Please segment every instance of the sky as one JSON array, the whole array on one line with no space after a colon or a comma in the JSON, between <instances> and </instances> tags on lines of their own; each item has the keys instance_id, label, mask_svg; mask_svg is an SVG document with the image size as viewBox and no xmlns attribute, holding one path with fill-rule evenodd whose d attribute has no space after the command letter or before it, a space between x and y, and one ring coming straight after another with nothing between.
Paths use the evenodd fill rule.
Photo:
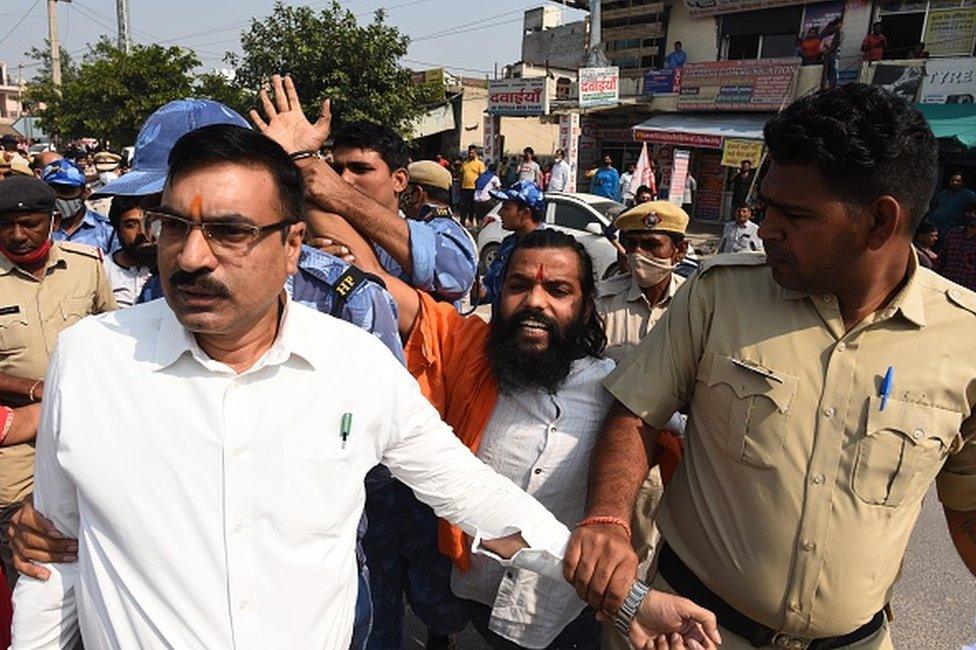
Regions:
<instances>
[{"instance_id":1,"label":"sky","mask_svg":"<svg viewBox=\"0 0 976 650\"><path fill-rule=\"evenodd\" d=\"M541 0L495 0L485 3L474 3L461 0L346 0L339 3L356 14L364 22L371 22L373 13L380 8L387 9L387 21L411 37L412 43L403 65L419 70L443 66L457 76L481 76L493 74L495 63L499 66L518 61L524 11L545 4L560 4ZM239 35L252 18L270 15L272 0L129 0L133 41L139 43L177 44L194 50L201 60L203 70L228 67L222 61L225 51L239 51ZM6 61L11 79L15 84L19 64L25 65L24 76L30 79L34 63L23 54L33 45L42 46L47 34L46 0L3 0L0 4L0 61ZM62 46L78 59L103 33L116 40L116 0L73 0L58 3L58 30ZM566 8L564 12L566 22L579 19L583 12ZM329 2L298 0L288 4L325 7Z\"/></svg>"}]
</instances>

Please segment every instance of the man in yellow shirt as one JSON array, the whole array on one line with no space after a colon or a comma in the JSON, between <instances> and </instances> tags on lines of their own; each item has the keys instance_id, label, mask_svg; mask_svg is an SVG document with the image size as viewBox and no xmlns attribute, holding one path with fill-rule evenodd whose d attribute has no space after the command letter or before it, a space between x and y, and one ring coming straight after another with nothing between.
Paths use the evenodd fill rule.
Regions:
<instances>
[{"instance_id":1,"label":"man in yellow shirt","mask_svg":"<svg viewBox=\"0 0 976 650\"><path fill-rule=\"evenodd\" d=\"M461 202L460 216L464 225L475 220L474 199L477 179L485 172L485 164L478 156L476 145L469 145L468 150L468 158L461 166L460 182Z\"/></svg>"}]
</instances>

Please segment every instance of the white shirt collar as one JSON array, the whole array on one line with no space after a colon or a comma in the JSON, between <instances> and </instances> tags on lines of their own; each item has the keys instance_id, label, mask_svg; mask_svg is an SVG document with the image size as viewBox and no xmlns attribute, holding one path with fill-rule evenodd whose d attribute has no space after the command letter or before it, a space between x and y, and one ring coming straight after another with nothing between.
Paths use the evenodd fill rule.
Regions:
<instances>
[{"instance_id":1,"label":"white shirt collar","mask_svg":"<svg viewBox=\"0 0 976 650\"><path fill-rule=\"evenodd\" d=\"M314 347L306 344L310 339L300 312L303 307L292 302L286 291L282 298L284 303L278 335L272 345L253 366L241 374L249 374L269 365L282 365L293 355L298 356L315 369L324 361ZM228 366L209 357L200 347L194 335L184 328L171 309L167 308L163 312L163 317L159 329L153 362L153 371L160 371L176 363L185 353L189 353L199 364L211 371L222 374L235 374Z\"/></svg>"}]
</instances>

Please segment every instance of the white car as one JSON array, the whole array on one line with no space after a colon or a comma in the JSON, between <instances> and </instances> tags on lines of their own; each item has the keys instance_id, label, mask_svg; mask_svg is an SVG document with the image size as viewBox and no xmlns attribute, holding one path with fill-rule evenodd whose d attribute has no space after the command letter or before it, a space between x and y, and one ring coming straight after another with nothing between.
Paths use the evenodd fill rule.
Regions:
<instances>
[{"instance_id":1,"label":"white car","mask_svg":"<svg viewBox=\"0 0 976 650\"><path fill-rule=\"evenodd\" d=\"M604 235L604 229L625 209L624 205L603 197L584 193L566 193L552 192L545 195L547 206L545 222L547 227L566 232L582 243L592 259L597 280L608 278L617 273L617 251ZM503 229L498 213L501 206L499 202L483 220L477 239L477 246L479 254L479 272L484 273L496 256L501 241L512 232Z\"/></svg>"}]
</instances>

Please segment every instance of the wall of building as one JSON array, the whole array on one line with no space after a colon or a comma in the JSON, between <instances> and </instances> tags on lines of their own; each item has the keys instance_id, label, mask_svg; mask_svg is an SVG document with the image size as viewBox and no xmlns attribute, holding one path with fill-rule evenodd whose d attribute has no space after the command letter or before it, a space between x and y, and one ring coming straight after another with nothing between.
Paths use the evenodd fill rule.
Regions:
<instances>
[{"instance_id":1,"label":"wall of building","mask_svg":"<svg viewBox=\"0 0 976 650\"><path fill-rule=\"evenodd\" d=\"M554 124L545 123L538 117L502 117L500 133L504 139L505 153L510 154L520 153L525 147L530 146L540 155L551 155L558 146L559 130L558 119L554 119ZM488 102L488 95L486 86L465 82L459 127L461 150L472 144L483 146L484 134L484 123Z\"/></svg>"},{"instance_id":2,"label":"wall of building","mask_svg":"<svg viewBox=\"0 0 976 650\"><path fill-rule=\"evenodd\" d=\"M581 64L584 54L586 34L586 26L583 21L579 21L544 30L525 33L522 40L521 55L521 60L531 64L545 66L548 60L550 67L577 69Z\"/></svg>"},{"instance_id":3,"label":"wall of building","mask_svg":"<svg viewBox=\"0 0 976 650\"><path fill-rule=\"evenodd\" d=\"M688 56L687 62L704 62L718 60L718 46L717 19L713 17L702 17L694 18L689 14L686 4L681 0L674 0L668 21L667 44L667 53L672 52L674 41L681 41Z\"/></svg>"}]
</instances>

